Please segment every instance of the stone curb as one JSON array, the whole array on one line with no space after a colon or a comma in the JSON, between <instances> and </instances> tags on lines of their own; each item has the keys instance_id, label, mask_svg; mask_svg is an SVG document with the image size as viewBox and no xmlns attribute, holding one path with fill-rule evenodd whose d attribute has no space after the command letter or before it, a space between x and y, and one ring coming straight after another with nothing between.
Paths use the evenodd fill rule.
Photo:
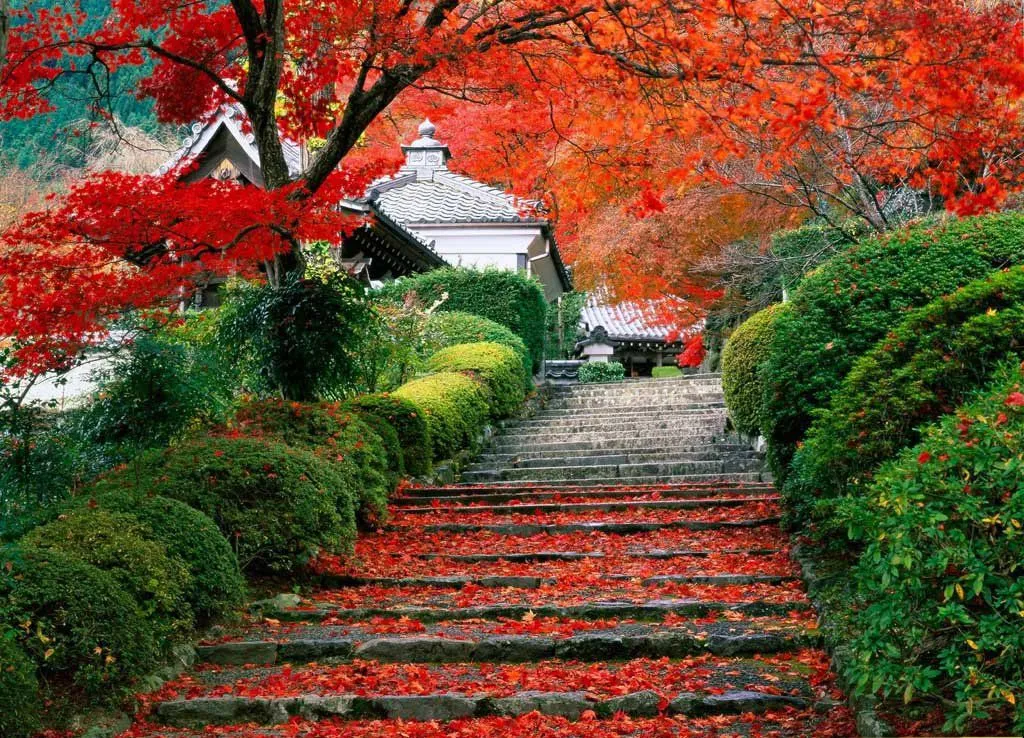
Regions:
<instances>
[{"instance_id":1,"label":"stone curb","mask_svg":"<svg viewBox=\"0 0 1024 738\"><path fill-rule=\"evenodd\" d=\"M161 724L173 727L189 728L246 723L272 725L285 723L296 716L309 720L336 718L352 719L398 719L412 721L447 721L471 717L500 716L514 717L536 712L578 721L587 710L604 719L621 712L631 717L651 717L663 713L691 717L761 713L785 707L827 709L828 705L819 704L805 698L741 690L716 694L680 693L666 705L658 693L647 690L606 699L592 699L584 692L522 692L508 697L494 698L482 695L469 696L455 693L431 695L360 697L348 695L328 696L313 695L285 698L218 697L164 702L156 705L155 714Z\"/></svg>"},{"instance_id":2,"label":"stone curb","mask_svg":"<svg viewBox=\"0 0 1024 738\"><path fill-rule=\"evenodd\" d=\"M707 653L723 657L761 653L779 653L817 645L820 639L817 635L793 630L773 633L713 634L701 637L685 631L620 632L611 631L583 633L564 638L524 635L482 637L474 640L427 636L380 637L364 640L352 637L274 641L238 641L198 647L198 657L207 663L238 666L254 664L307 663L331 660L359 659L384 663L523 663L552 659L594 662L609 660L692 656Z\"/></svg>"},{"instance_id":3,"label":"stone curb","mask_svg":"<svg viewBox=\"0 0 1024 738\"><path fill-rule=\"evenodd\" d=\"M858 735L864 738L891 738L897 735L893 728L879 716L875 708L876 701L872 698L855 698L849 684L845 683L845 656L838 649L834 648L823 638L823 644L830 654L833 672L837 675L840 685L848 696L848 703L854 713ZM804 544L794 543L792 554L801 567L802 577L807 587L808 596L819 614L819 621L829 621L831 613L818 596L818 591L825 578L817 575L817 562L812 552Z\"/></svg>"}]
</instances>

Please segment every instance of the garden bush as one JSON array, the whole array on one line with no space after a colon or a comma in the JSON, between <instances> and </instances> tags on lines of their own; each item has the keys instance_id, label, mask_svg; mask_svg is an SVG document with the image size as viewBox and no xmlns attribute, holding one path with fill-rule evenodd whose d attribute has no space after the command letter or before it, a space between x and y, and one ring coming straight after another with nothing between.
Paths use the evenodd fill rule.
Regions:
<instances>
[{"instance_id":1,"label":"garden bush","mask_svg":"<svg viewBox=\"0 0 1024 738\"><path fill-rule=\"evenodd\" d=\"M358 396L347 403L347 405L365 414L372 414L386 421L396 430L401 447L405 471L412 476L423 476L431 471L432 447L428 426L424 416L413 402L391 394L371 394Z\"/></svg>"},{"instance_id":2,"label":"garden bush","mask_svg":"<svg viewBox=\"0 0 1024 738\"><path fill-rule=\"evenodd\" d=\"M854 637L848 675L857 692L908 701L916 695L942 707L948 720L945 730L963 734L972 720L1013 718L1016 736L1024 730L1024 630L1019 626L1024 612L1024 580L1020 577L1024 553L1024 375L1018 362L1000 367L987 391L925 431L920 444L902 452L896 460L884 466L863 496L849 500L843 510L852 535L867 545L852 573L862 605L853 612Z\"/></svg>"},{"instance_id":3,"label":"garden bush","mask_svg":"<svg viewBox=\"0 0 1024 738\"><path fill-rule=\"evenodd\" d=\"M765 394L761 367L771 349L776 322L784 309L784 303L777 303L751 316L734 331L726 343L722 353L722 382L725 399L733 425L741 433L753 436L760 435L763 424L763 402Z\"/></svg>"},{"instance_id":4,"label":"garden bush","mask_svg":"<svg viewBox=\"0 0 1024 738\"><path fill-rule=\"evenodd\" d=\"M426 305L446 297L437 309L443 312L455 311L474 314L491 320L506 327L523 340L529 352L531 373L538 373L544 353L544 340L547 305L541 285L534 279L516 272L497 269L450 268L435 270L395 281L385 286L380 293L383 298L401 302L408 293L414 293Z\"/></svg>"},{"instance_id":5,"label":"garden bush","mask_svg":"<svg viewBox=\"0 0 1024 738\"><path fill-rule=\"evenodd\" d=\"M170 555L180 560L190 572L191 579L186 588L185 595L199 620L212 619L231 614L244 604L245 588L236 557L227 540L209 516L178 500L146 494L130 494L122 490L95 496L88 494L76 499L76 503L111 512L131 514L144 528L144 537L162 544Z\"/></svg>"},{"instance_id":6,"label":"garden bush","mask_svg":"<svg viewBox=\"0 0 1024 738\"><path fill-rule=\"evenodd\" d=\"M664 366L662 367L654 367L652 370L652 377L656 379L670 379L679 378L684 375L679 367L671 366Z\"/></svg>"},{"instance_id":7,"label":"garden bush","mask_svg":"<svg viewBox=\"0 0 1024 738\"><path fill-rule=\"evenodd\" d=\"M19 643L45 679L69 680L96 703L113 701L124 688L153 669L160 656L152 626L129 595L117 584L112 574L88 564L75 556L58 551L11 545L0 550L0 621L18 626Z\"/></svg>"},{"instance_id":8,"label":"garden bush","mask_svg":"<svg viewBox=\"0 0 1024 738\"><path fill-rule=\"evenodd\" d=\"M1024 349L1024 267L1015 267L972 283L909 314L904 322L857 362L836 392L827 411L821 412L794 459L792 473L782 490L798 520L817 519L825 535L832 519L830 499L864 487L875 468L918 440L918 427L954 409L978 387L987 382L994 367L1011 353Z\"/></svg>"},{"instance_id":9,"label":"garden bush","mask_svg":"<svg viewBox=\"0 0 1024 738\"><path fill-rule=\"evenodd\" d=\"M429 369L434 372L469 372L480 378L488 390L488 403L492 418L506 418L518 411L525 397L523 387L526 374L521 358L510 348L496 343L466 343L442 349L431 357L428 362Z\"/></svg>"},{"instance_id":10,"label":"garden bush","mask_svg":"<svg viewBox=\"0 0 1024 738\"><path fill-rule=\"evenodd\" d=\"M1024 260L1024 214L1002 214L940 222L925 222L881 236L867 237L810 272L793 292L788 311L776 320L773 346L763 371L766 390L764 430L769 443L769 459L778 480L784 480L795 448L810 426L814 409L825 407L831 395L856 360L904 318L905 311L923 305L993 271Z\"/></svg>"},{"instance_id":11,"label":"garden bush","mask_svg":"<svg viewBox=\"0 0 1024 738\"><path fill-rule=\"evenodd\" d=\"M511 348L521 357L525 372L524 382L528 389L533 387L530 353L522 339L506 327L492 320L468 313L458 312L435 312L429 317L424 326L423 345L428 357L441 349L460 344L467 343L487 342L500 344Z\"/></svg>"},{"instance_id":12,"label":"garden bush","mask_svg":"<svg viewBox=\"0 0 1024 738\"><path fill-rule=\"evenodd\" d=\"M146 537L146 531L133 516L85 507L65 513L55 520L35 529L22 539L22 544L41 550L54 550L77 558L110 574L119 587L132 597L142 613L151 624L160 644L166 647L173 636L186 634L193 627L193 614L186 597L190 576L186 567L179 559L169 556L164 546Z\"/></svg>"},{"instance_id":13,"label":"garden bush","mask_svg":"<svg viewBox=\"0 0 1024 738\"><path fill-rule=\"evenodd\" d=\"M337 403L303 403L278 400L268 400L246 404L239 409L234 423L236 431L248 436L272 435L289 445L310 450L337 467L336 471L346 482L345 496L357 500L359 513L364 520L380 519L386 516L388 499L395 486L395 477L388 473L388 452L380 436L354 412Z\"/></svg>"},{"instance_id":14,"label":"garden bush","mask_svg":"<svg viewBox=\"0 0 1024 738\"><path fill-rule=\"evenodd\" d=\"M15 640L17 633L13 630L6 630L0 624L0 735L9 738L26 738L35 735L41 726L40 720L43 708L35 666L28 658Z\"/></svg>"},{"instance_id":15,"label":"garden bush","mask_svg":"<svg viewBox=\"0 0 1024 738\"><path fill-rule=\"evenodd\" d=\"M93 494L150 493L183 501L210 516L234 547L242 570L287 574L300 569L322 549L333 552L349 549L355 540L355 502L350 482L338 473L337 466L307 450L290 446L269 437L213 437L191 440L161 452L150 452L97 481Z\"/></svg>"},{"instance_id":16,"label":"garden bush","mask_svg":"<svg viewBox=\"0 0 1024 738\"><path fill-rule=\"evenodd\" d=\"M546 328L545 358L552 360L564 360L573 358L575 347L580 329L580 319L589 295L584 292L570 292L562 295L559 300L548 304Z\"/></svg>"},{"instance_id":17,"label":"garden bush","mask_svg":"<svg viewBox=\"0 0 1024 738\"><path fill-rule=\"evenodd\" d=\"M487 420L489 412L486 389L479 380L461 373L443 372L414 380L396 390L395 395L416 405L424 417L428 426L435 460L451 458L460 450L472 446Z\"/></svg>"},{"instance_id":18,"label":"garden bush","mask_svg":"<svg viewBox=\"0 0 1024 738\"><path fill-rule=\"evenodd\" d=\"M618 362L590 362L580 365L578 372L578 381L583 384L589 383L612 382L622 381L625 376L625 370L622 364Z\"/></svg>"}]
</instances>

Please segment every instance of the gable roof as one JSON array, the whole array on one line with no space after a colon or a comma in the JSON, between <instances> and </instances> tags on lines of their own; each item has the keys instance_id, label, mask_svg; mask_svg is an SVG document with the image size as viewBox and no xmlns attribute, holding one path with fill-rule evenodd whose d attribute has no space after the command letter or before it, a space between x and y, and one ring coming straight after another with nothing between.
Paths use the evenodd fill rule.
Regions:
<instances>
[{"instance_id":1,"label":"gable roof","mask_svg":"<svg viewBox=\"0 0 1024 738\"><path fill-rule=\"evenodd\" d=\"M393 178L373 183L366 199L375 207L399 222L422 224L465 223L518 223L540 225L544 220L525 214L523 205L515 198L502 191L445 169L437 169L427 179L414 172L401 172Z\"/></svg>"},{"instance_id":2,"label":"gable roof","mask_svg":"<svg viewBox=\"0 0 1024 738\"><path fill-rule=\"evenodd\" d=\"M601 326L611 340L621 342L666 342L670 334L678 335L679 331L671 326L659 322L655 317L658 306L657 301L626 301L612 305L604 292L600 290L589 296L581 312L580 322L588 335ZM671 344L680 342L677 337Z\"/></svg>"}]
</instances>

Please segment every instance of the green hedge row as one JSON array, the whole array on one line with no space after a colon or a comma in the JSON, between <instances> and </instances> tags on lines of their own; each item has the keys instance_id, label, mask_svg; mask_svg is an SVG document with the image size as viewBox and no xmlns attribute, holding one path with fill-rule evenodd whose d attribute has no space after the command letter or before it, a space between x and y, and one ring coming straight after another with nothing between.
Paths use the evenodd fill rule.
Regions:
<instances>
[{"instance_id":1,"label":"green hedge row","mask_svg":"<svg viewBox=\"0 0 1024 738\"><path fill-rule=\"evenodd\" d=\"M589 362L581 365L578 371L578 380L581 384L607 382L613 382L622 381L625 376L625 370L623 365L618 362Z\"/></svg>"},{"instance_id":2,"label":"green hedge row","mask_svg":"<svg viewBox=\"0 0 1024 738\"><path fill-rule=\"evenodd\" d=\"M437 312L432 314L425 324L423 342L427 358L442 349L461 344L485 342L501 344L513 350L520 358L525 369L524 385L527 389L532 388L532 359L523 339L501 324L480 316L462 312Z\"/></svg>"},{"instance_id":3,"label":"green hedge row","mask_svg":"<svg viewBox=\"0 0 1024 738\"><path fill-rule=\"evenodd\" d=\"M528 375L520 357L510 348L494 343L485 342L456 345L437 352L428 360L428 368L434 372L460 372L469 373L479 378L487 389L487 400L491 415L496 419L508 417L516 411L525 399L524 380Z\"/></svg>"},{"instance_id":4,"label":"green hedge row","mask_svg":"<svg viewBox=\"0 0 1024 738\"><path fill-rule=\"evenodd\" d=\"M763 403L765 388L762 373L762 366L767 359L772 347L776 323L786 304L778 303L753 315L738 327L728 339L722 353L722 382L725 399L733 425L741 433L754 436L761 434L765 424Z\"/></svg>"}]
</instances>

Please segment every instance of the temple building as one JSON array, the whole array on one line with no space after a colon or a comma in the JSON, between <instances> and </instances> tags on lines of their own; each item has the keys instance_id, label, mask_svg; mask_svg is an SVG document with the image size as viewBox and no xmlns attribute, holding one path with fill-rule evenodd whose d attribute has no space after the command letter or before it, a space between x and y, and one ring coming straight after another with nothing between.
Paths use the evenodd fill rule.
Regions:
<instances>
[{"instance_id":1,"label":"temple building","mask_svg":"<svg viewBox=\"0 0 1024 738\"><path fill-rule=\"evenodd\" d=\"M650 376L652 368L675 365L676 357L683 349L683 341L678 331L657 319L658 305L652 301L611 304L600 291L589 296L581 312L580 332L583 337L576 345L576 352L581 359L588 361L616 361L622 363L628 377Z\"/></svg>"},{"instance_id":2,"label":"temple building","mask_svg":"<svg viewBox=\"0 0 1024 738\"><path fill-rule=\"evenodd\" d=\"M539 279L550 302L571 289L571 279L561 259L550 222L540 215L535 203L523 202L503 191L452 171L448 165L452 158L448 146L436 138L436 127L428 120L419 125L419 138L404 147L405 163L394 175L374 182L362 198L342 202L339 207L355 215L366 216L367 222L344 239L333 255L354 277L373 283L446 266L489 267L521 271ZM195 124L182 146L156 173L165 175L181 169L185 182L211 177L245 186L264 187L254 136L244 129L244 112L236 105L225 105L209 123ZM290 176L298 178L308 163L308 154L302 145L286 140L283 146ZM217 305L217 280L213 280L196 295L196 305Z\"/></svg>"}]
</instances>

